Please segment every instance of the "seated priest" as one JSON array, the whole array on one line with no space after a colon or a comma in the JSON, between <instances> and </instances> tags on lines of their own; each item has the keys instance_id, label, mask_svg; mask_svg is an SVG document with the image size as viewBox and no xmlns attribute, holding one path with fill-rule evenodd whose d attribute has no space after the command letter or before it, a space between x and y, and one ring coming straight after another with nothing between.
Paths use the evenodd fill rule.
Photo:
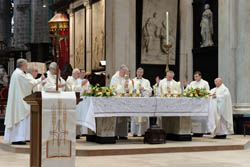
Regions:
<instances>
[{"instance_id":1,"label":"seated priest","mask_svg":"<svg viewBox=\"0 0 250 167\"><path fill-rule=\"evenodd\" d=\"M81 92L81 93L89 89L90 87L89 81L86 79L82 79L80 78L80 74L81 74L79 69L78 68L74 68L72 72L72 76L70 76L67 78L66 85L66 90L68 91L72 91Z\"/></svg>"},{"instance_id":2,"label":"seated priest","mask_svg":"<svg viewBox=\"0 0 250 167\"><path fill-rule=\"evenodd\" d=\"M213 138L220 139L226 139L227 134L232 134L234 133L233 128L233 120L232 105L231 96L228 88L222 83L222 79L221 78L217 78L214 82L216 86L215 88L211 90L212 100L212 119L209 119L209 123L212 125L209 125L210 132L216 136ZM215 126L214 127L211 121L211 120L215 120L214 121Z\"/></svg>"},{"instance_id":3,"label":"seated priest","mask_svg":"<svg viewBox=\"0 0 250 167\"><path fill-rule=\"evenodd\" d=\"M36 79L38 74L38 68L35 66L31 66L27 68L27 74L26 74L28 78L32 80L36 80L37 83L37 85L31 90L34 92L36 92L41 91L42 85L46 84L45 83L44 81L42 84L42 79L44 79L44 78L43 74L42 77L37 79Z\"/></svg>"},{"instance_id":4,"label":"seated priest","mask_svg":"<svg viewBox=\"0 0 250 167\"><path fill-rule=\"evenodd\" d=\"M142 97L150 97L152 94L152 88L151 88L149 80L143 78L144 70L143 68L138 68L137 71L137 77L133 79L134 87L134 88L136 91L140 91ZM145 132L149 127L149 118L147 117L132 117L131 120L131 132L133 135L134 136L141 136L145 134Z\"/></svg>"},{"instance_id":5,"label":"seated priest","mask_svg":"<svg viewBox=\"0 0 250 167\"><path fill-rule=\"evenodd\" d=\"M112 76L110 84L110 88L112 88L115 92L119 94L124 93L125 93L126 90L124 89L128 88L129 84L129 81L126 77L125 79L126 74L128 71L128 69L126 65L121 65L120 68L120 70L118 71ZM116 119L116 136L120 138L118 139L127 139L128 133L128 124L127 126L128 118L126 117L120 117Z\"/></svg>"},{"instance_id":6,"label":"seated priest","mask_svg":"<svg viewBox=\"0 0 250 167\"><path fill-rule=\"evenodd\" d=\"M31 91L34 86L38 83L38 80L32 79L25 74L27 69L27 60L23 59L18 59L16 64L16 68L11 77L7 105L5 119L5 130L4 139L5 141L10 143L19 145L26 144L26 141L30 140L30 105L26 103L23 99L25 97L31 94Z\"/></svg>"},{"instance_id":7,"label":"seated priest","mask_svg":"<svg viewBox=\"0 0 250 167\"><path fill-rule=\"evenodd\" d=\"M192 117L192 131L194 136L198 137L202 137L203 135L204 134L208 132L207 129L207 123L208 117ZM195 89L198 88L203 88L209 91L210 89L208 82L202 79L202 75L200 71L196 71L194 74L194 81L193 81L186 87L190 89L191 88Z\"/></svg>"},{"instance_id":8,"label":"seated priest","mask_svg":"<svg viewBox=\"0 0 250 167\"><path fill-rule=\"evenodd\" d=\"M47 77L45 82L46 82L43 88L45 92L46 91L56 91L56 86L57 70L57 64L56 62L52 62L49 66L49 71L47 73ZM59 72L58 76L59 80L58 81L58 85L59 91L64 91L65 89L66 84L64 79L60 77L60 70L58 70Z\"/></svg>"},{"instance_id":9,"label":"seated priest","mask_svg":"<svg viewBox=\"0 0 250 167\"><path fill-rule=\"evenodd\" d=\"M166 75L166 78L162 79L159 84L160 86L160 95L163 96L167 94L177 94L178 92L178 86L177 82L173 79L175 74L174 73L173 71L168 71Z\"/></svg>"}]
</instances>

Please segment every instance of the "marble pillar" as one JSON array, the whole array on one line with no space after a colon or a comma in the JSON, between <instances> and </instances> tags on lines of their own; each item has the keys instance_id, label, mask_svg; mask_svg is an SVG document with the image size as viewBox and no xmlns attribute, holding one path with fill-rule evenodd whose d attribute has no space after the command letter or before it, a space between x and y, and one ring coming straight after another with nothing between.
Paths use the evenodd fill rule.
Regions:
<instances>
[{"instance_id":1,"label":"marble pillar","mask_svg":"<svg viewBox=\"0 0 250 167\"><path fill-rule=\"evenodd\" d=\"M73 69L75 66L75 50L74 52L75 44L75 32L74 34L75 28L75 22L74 13L72 9L70 9L69 11L68 9L69 17L70 33L69 32L70 44L70 51L69 49L70 57L70 63Z\"/></svg>"},{"instance_id":2,"label":"marble pillar","mask_svg":"<svg viewBox=\"0 0 250 167\"><path fill-rule=\"evenodd\" d=\"M193 57L192 53L193 43L193 11L192 4L193 0L180 0L180 20L181 24L180 40L180 79L181 81L185 80L189 81L189 82L193 80Z\"/></svg>"},{"instance_id":3,"label":"marble pillar","mask_svg":"<svg viewBox=\"0 0 250 167\"><path fill-rule=\"evenodd\" d=\"M108 85L112 76L119 68L121 64L126 64L130 71L130 76L131 78L135 77L136 67L136 0L106 0L106 54L106 58L107 64L106 69L107 77L106 82Z\"/></svg>"},{"instance_id":4,"label":"marble pillar","mask_svg":"<svg viewBox=\"0 0 250 167\"><path fill-rule=\"evenodd\" d=\"M243 114L250 113L250 84L249 69L250 55L249 57L250 49L250 32L249 25L250 19L249 15L250 11L250 0L242 0L238 1L230 0L220 0L219 3L219 75L223 80L224 83L230 90L233 102L233 108L234 114Z\"/></svg>"},{"instance_id":5,"label":"marble pillar","mask_svg":"<svg viewBox=\"0 0 250 167\"><path fill-rule=\"evenodd\" d=\"M92 30L92 26L91 22L92 18L92 10L90 5L89 2L87 2L83 5L86 7L86 70L87 72L91 72L92 68L91 65L92 65L91 61L92 53L92 41L91 43L92 36L91 38Z\"/></svg>"}]
</instances>

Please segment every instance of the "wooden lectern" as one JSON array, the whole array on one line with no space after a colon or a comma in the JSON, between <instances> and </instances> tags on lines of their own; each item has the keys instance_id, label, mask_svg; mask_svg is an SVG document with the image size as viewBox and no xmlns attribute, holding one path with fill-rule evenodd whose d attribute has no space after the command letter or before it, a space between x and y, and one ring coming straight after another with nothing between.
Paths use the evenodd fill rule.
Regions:
<instances>
[{"instance_id":1,"label":"wooden lectern","mask_svg":"<svg viewBox=\"0 0 250 167\"><path fill-rule=\"evenodd\" d=\"M42 127L42 99L41 92L36 92L24 98L24 101L31 105L30 126L30 167L41 167L41 153ZM76 101L77 105L82 99L80 97L80 93L76 93Z\"/></svg>"}]
</instances>

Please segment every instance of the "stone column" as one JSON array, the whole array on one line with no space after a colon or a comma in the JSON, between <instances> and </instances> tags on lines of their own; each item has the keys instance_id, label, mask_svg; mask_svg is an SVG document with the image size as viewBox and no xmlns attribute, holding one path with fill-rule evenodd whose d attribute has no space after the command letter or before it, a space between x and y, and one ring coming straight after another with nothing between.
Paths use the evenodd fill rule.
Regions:
<instances>
[{"instance_id":1,"label":"stone column","mask_svg":"<svg viewBox=\"0 0 250 167\"><path fill-rule=\"evenodd\" d=\"M86 70L87 72L91 72L92 68L91 69L92 62L91 64L92 50L92 35L91 37L92 31L92 10L90 5L88 4L90 3L85 3L84 6L86 6Z\"/></svg>"},{"instance_id":2,"label":"stone column","mask_svg":"<svg viewBox=\"0 0 250 167\"><path fill-rule=\"evenodd\" d=\"M250 1L246 0L237 1L231 0L220 0L219 3L219 67L219 75L223 80L224 84L229 88L232 97L234 109L234 114L239 114L250 113L250 84L249 69L250 55L249 57L250 50L249 45L250 47L250 30L248 25L250 21L249 12L250 14Z\"/></svg>"},{"instance_id":3,"label":"stone column","mask_svg":"<svg viewBox=\"0 0 250 167\"><path fill-rule=\"evenodd\" d=\"M130 76L132 79L135 75L136 67L136 0L106 0L106 44L107 42L106 49L106 53L107 67L106 71L109 78L107 78L107 84L109 84L111 78L117 69L118 70L121 64L126 64L129 69L131 74Z\"/></svg>"},{"instance_id":4,"label":"stone column","mask_svg":"<svg viewBox=\"0 0 250 167\"><path fill-rule=\"evenodd\" d=\"M70 63L73 69L75 66L75 54L74 56L75 50L75 22L74 13L72 9L70 9L69 11L68 9L69 16L70 34L69 32L70 44L70 52L69 50L70 56Z\"/></svg>"},{"instance_id":5,"label":"stone column","mask_svg":"<svg viewBox=\"0 0 250 167\"><path fill-rule=\"evenodd\" d=\"M181 81L185 80L189 81L189 82L193 80L193 57L192 53L193 43L193 13L192 4L193 0L180 0L180 18L181 22L180 43L180 79Z\"/></svg>"}]
</instances>

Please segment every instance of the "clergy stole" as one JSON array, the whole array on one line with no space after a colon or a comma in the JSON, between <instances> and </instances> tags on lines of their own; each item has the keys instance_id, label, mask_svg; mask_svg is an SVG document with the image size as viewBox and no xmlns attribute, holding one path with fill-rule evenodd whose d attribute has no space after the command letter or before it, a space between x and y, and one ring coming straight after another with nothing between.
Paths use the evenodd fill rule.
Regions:
<instances>
[{"instance_id":1,"label":"clergy stole","mask_svg":"<svg viewBox=\"0 0 250 167\"><path fill-rule=\"evenodd\" d=\"M42 92L42 163L41 167L54 167L58 166L63 167L75 167L75 150L76 138L75 140L76 134L76 99L75 92L70 92L52 93Z\"/></svg>"}]
</instances>

